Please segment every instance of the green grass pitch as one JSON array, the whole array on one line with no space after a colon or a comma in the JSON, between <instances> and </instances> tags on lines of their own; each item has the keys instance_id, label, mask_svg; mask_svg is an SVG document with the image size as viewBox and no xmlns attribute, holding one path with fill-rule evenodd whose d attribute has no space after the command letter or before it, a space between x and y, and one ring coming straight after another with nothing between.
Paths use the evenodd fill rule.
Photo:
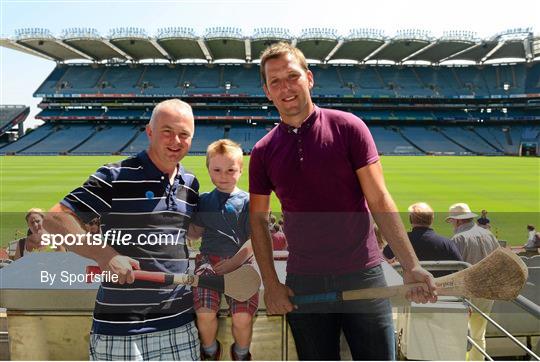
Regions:
<instances>
[{"instance_id":1,"label":"green grass pitch","mask_svg":"<svg viewBox=\"0 0 540 362\"><path fill-rule=\"evenodd\" d=\"M449 205L456 202L467 202L477 214L484 208L488 210L494 231L500 239L507 240L510 245L522 245L526 240L527 234L525 227L529 222L540 227L540 158L492 157L446 157L424 156L417 157L395 156L383 156L382 161L387 185L402 215L405 225L409 228L406 212L407 206L414 202L425 201L432 205L436 212L435 231L448 236L452 235L450 226L443 221ZM26 210L32 207L48 208L57 202L67 193L84 182L89 175L102 164L122 159L122 156L1 156L0 161L0 245L5 246L10 241L21 235L26 229L23 215ZM184 166L196 174L201 184L201 191L209 191L213 188L207 173L203 156L189 156L183 160ZM250 160L246 156L243 176L239 185L244 191L248 189L247 165ZM278 199L272 197L272 211L280 212Z\"/></svg>"}]
</instances>

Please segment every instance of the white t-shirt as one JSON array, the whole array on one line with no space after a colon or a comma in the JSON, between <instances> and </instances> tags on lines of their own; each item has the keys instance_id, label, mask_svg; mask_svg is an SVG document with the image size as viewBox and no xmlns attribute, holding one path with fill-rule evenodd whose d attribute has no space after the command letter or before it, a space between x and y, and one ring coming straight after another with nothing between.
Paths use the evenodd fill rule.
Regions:
<instances>
[{"instance_id":1,"label":"white t-shirt","mask_svg":"<svg viewBox=\"0 0 540 362\"><path fill-rule=\"evenodd\" d=\"M529 231L529 237L527 242L525 246L526 249L534 249L535 247L535 238L536 230L533 229L532 231Z\"/></svg>"}]
</instances>

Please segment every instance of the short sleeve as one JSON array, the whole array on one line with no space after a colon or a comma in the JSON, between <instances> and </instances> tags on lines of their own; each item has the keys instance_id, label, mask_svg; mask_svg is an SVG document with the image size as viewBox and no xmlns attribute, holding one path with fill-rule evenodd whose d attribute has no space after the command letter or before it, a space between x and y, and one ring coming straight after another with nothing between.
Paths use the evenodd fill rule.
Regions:
<instances>
[{"instance_id":1,"label":"short sleeve","mask_svg":"<svg viewBox=\"0 0 540 362\"><path fill-rule=\"evenodd\" d=\"M355 171L367 165L377 162L379 157L375 142L366 124L360 119L352 115L351 114L351 119L348 123L349 127L348 134L348 143L350 155L350 160Z\"/></svg>"},{"instance_id":2,"label":"short sleeve","mask_svg":"<svg viewBox=\"0 0 540 362\"><path fill-rule=\"evenodd\" d=\"M85 223L110 211L112 200L112 187L113 176L109 167L103 166L90 176L82 186L77 188L64 197L60 203L69 208Z\"/></svg>"},{"instance_id":3,"label":"short sleeve","mask_svg":"<svg viewBox=\"0 0 540 362\"><path fill-rule=\"evenodd\" d=\"M273 187L271 182L266 171L266 168L264 160L264 150L256 146L253 150L250 157L249 168L249 192L254 194L263 195L270 195L272 191Z\"/></svg>"}]
</instances>

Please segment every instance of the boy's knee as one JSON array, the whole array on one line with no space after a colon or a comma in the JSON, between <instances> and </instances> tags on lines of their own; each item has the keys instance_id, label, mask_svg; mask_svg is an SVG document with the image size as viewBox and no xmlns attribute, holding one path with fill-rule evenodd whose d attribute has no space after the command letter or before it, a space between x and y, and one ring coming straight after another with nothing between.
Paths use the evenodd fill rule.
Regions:
<instances>
[{"instance_id":1,"label":"boy's knee","mask_svg":"<svg viewBox=\"0 0 540 362\"><path fill-rule=\"evenodd\" d=\"M238 328L248 328L252 326L253 317L250 314L246 313L237 313L232 315L232 321L233 327Z\"/></svg>"},{"instance_id":2,"label":"boy's knee","mask_svg":"<svg viewBox=\"0 0 540 362\"><path fill-rule=\"evenodd\" d=\"M217 319L217 313L211 310L210 309L206 310L203 308L196 312L197 318L200 321L208 322L213 321Z\"/></svg>"}]
</instances>

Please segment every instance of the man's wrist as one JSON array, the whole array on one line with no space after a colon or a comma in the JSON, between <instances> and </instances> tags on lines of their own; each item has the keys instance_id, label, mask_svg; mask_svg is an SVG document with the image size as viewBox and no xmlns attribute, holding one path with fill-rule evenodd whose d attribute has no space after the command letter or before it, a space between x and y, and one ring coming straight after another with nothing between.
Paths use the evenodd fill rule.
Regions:
<instances>
[{"instance_id":1,"label":"man's wrist","mask_svg":"<svg viewBox=\"0 0 540 362\"><path fill-rule=\"evenodd\" d=\"M100 265L103 265L108 263L111 259L117 255L120 255L114 249L108 246L104 248L101 251L98 256L97 254L94 260Z\"/></svg>"},{"instance_id":2,"label":"man's wrist","mask_svg":"<svg viewBox=\"0 0 540 362\"><path fill-rule=\"evenodd\" d=\"M263 284L267 289L278 285L281 284L276 274L275 276L263 277L262 278Z\"/></svg>"}]
</instances>

